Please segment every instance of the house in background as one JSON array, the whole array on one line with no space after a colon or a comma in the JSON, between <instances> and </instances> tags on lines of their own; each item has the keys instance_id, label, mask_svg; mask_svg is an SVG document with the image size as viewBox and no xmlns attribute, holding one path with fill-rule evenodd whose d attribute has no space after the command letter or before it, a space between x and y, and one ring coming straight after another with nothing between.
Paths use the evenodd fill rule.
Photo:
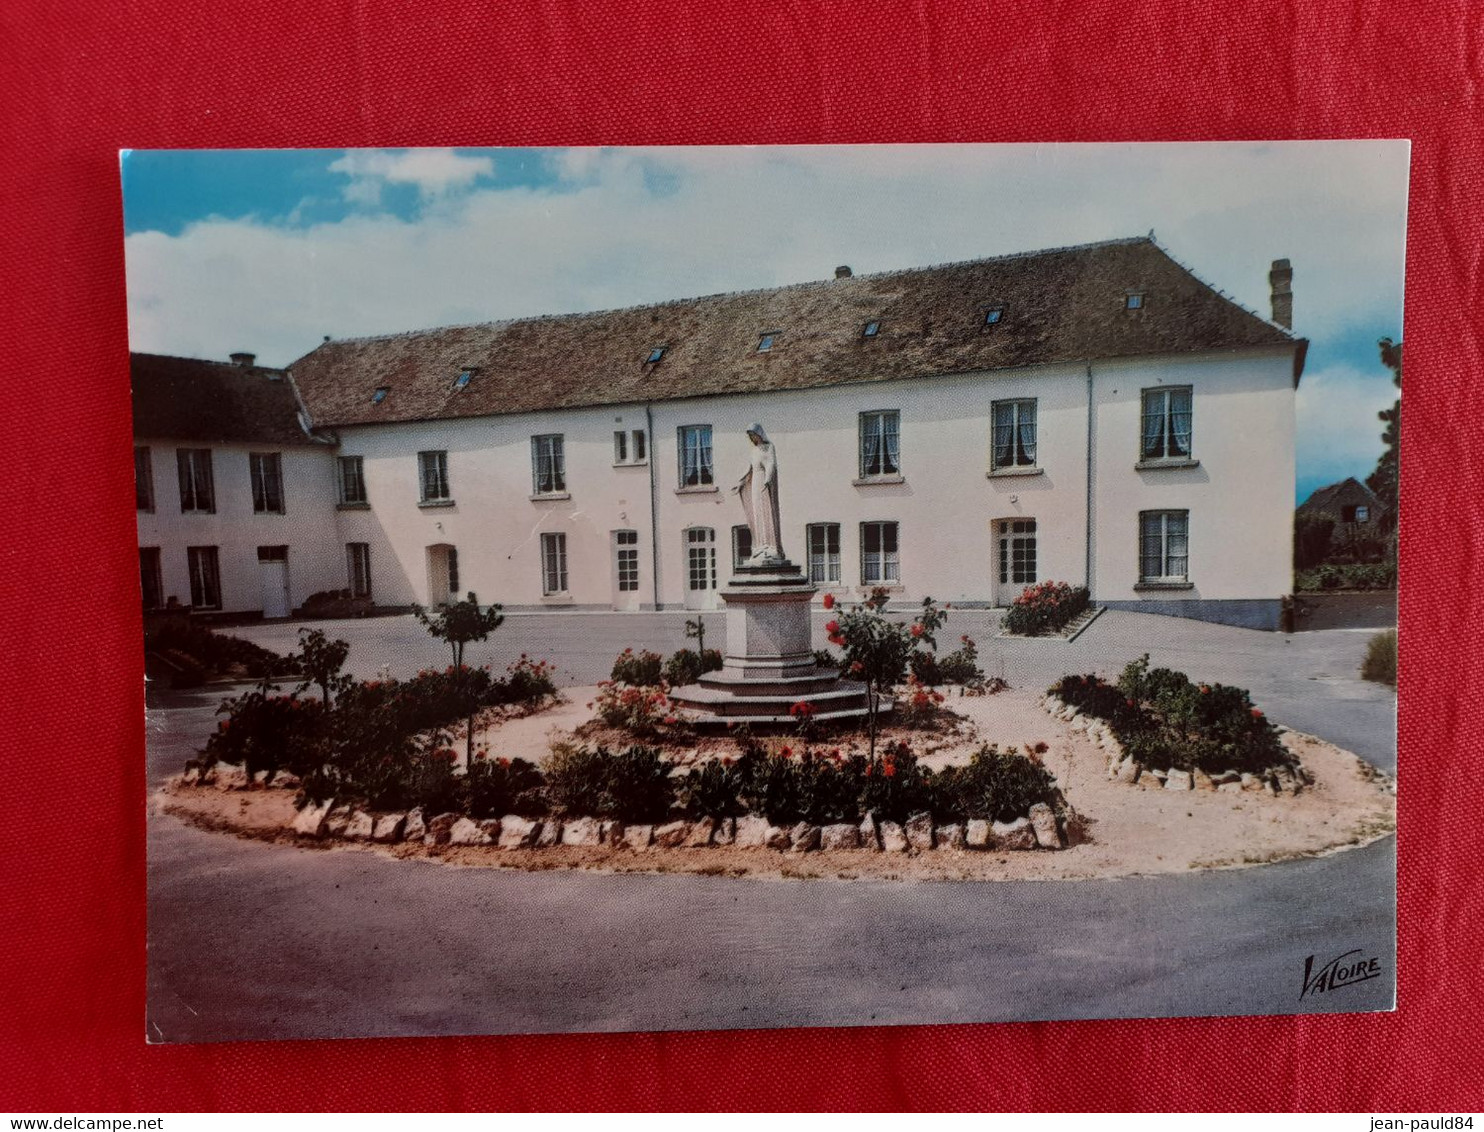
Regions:
<instances>
[{"instance_id":1,"label":"house in background","mask_svg":"<svg viewBox=\"0 0 1484 1132\"><path fill-rule=\"evenodd\" d=\"M312 592L345 586L345 563L334 542L333 445L308 433L300 404L285 371L256 365L252 354L234 354L228 363L133 353L131 360L134 414L136 496L142 597L145 610L184 606L204 612L260 612L267 617L285 617Z\"/></svg>"},{"instance_id":2,"label":"house in background","mask_svg":"<svg viewBox=\"0 0 1484 1132\"><path fill-rule=\"evenodd\" d=\"M779 452L783 548L821 589L851 596L884 585L900 607L928 595L960 605L1003 606L1037 580L1088 583L1098 604L1274 629L1291 580L1295 392L1307 344L1291 333L1291 268L1273 263L1271 321L1241 307L1176 262L1149 237L865 276L840 268L823 281L608 311L325 342L265 385L306 413L296 444L295 493L314 516L269 544L260 522L231 545L234 564L262 545L286 545L291 586L372 588L380 605L440 602L470 591L513 608L713 609L735 563L752 551L731 486L746 467L746 427L761 420ZM239 464L264 443L219 433ZM169 520L204 538L198 515L172 513ZM150 424L157 445L186 445Z\"/></svg>"},{"instance_id":3,"label":"house in background","mask_svg":"<svg viewBox=\"0 0 1484 1132\"><path fill-rule=\"evenodd\" d=\"M1368 486L1353 477L1348 477L1344 480L1315 490L1297 509L1298 514L1305 516L1322 516L1331 519L1337 526L1380 531L1384 523L1384 509L1378 498Z\"/></svg>"}]
</instances>

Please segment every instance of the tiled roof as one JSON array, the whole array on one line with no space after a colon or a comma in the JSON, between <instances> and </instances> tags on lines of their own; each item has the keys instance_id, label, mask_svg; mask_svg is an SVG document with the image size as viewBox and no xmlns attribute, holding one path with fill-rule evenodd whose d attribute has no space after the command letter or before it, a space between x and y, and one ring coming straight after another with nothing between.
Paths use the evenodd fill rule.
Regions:
<instances>
[{"instance_id":1,"label":"tiled roof","mask_svg":"<svg viewBox=\"0 0 1484 1132\"><path fill-rule=\"evenodd\" d=\"M1317 489L1300 505L1299 510L1308 513L1337 511L1341 506L1352 503L1370 504L1373 508L1379 506L1379 500L1369 487L1352 477Z\"/></svg>"},{"instance_id":2,"label":"tiled roof","mask_svg":"<svg viewBox=\"0 0 1484 1132\"><path fill-rule=\"evenodd\" d=\"M279 445L301 445L313 443L298 424L298 401L284 370L180 357L135 353L130 355L134 410L134 433L136 437L216 443L255 443Z\"/></svg>"},{"instance_id":3,"label":"tiled roof","mask_svg":"<svg viewBox=\"0 0 1484 1132\"><path fill-rule=\"evenodd\" d=\"M289 367L318 427L458 417L838 385L1075 361L1259 346L1303 346L1302 341L1216 291L1170 257L1150 238L1139 238L584 314L545 317L327 342ZM467 366L478 373L460 392L454 381ZM773 350L758 353L759 336L777 332ZM1143 293L1142 309L1125 309L1129 292ZM1003 306L1003 319L987 327L985 311ZM861 330L868 321L880 322L879 334L865 339ZM656 346L666 347L661 362L644 364ZM389 391L378 404L372 398L379 386Z\"/></svg>"}]
</instances>

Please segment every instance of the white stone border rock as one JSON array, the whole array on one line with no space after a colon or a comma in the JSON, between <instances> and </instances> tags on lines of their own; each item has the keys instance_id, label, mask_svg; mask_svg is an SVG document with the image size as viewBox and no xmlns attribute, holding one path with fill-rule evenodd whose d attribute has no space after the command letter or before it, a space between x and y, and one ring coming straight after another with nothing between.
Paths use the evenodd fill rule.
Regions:
<instances>
[{"instance_id":1,"label":"white stone border rock","mask_svg":"<svg viewBox=\"0 0 1484 1132\"><path fill-rule=\"evenodd\" d=\"M1258 775L1231 769L1212 776L1199 769L1191 772L1175 768L1152 768L1138 762L1128 755L1107 721L1083 713L1049 691L1038 703L1053 718L1066 723L1074 731L1082 732L1107 754L1107 776L1112 781L1149 788L1184 791L1196 789L1232 793L1240 792L1265 793L1270 796L1295 795L1314 784L1313 778L1304 767L1275 766ZM1279 733L1286 733L1288 729L1280 727Z\"/></svg>"}]
</instances>

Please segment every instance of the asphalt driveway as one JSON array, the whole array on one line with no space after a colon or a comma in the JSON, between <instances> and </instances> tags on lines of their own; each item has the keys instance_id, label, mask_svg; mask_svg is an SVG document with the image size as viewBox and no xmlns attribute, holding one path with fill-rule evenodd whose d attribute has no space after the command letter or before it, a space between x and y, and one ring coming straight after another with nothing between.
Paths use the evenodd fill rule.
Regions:
<instances>
[{"instance_id":1,"label":"asphalt driveway","mask_svg":"<svg viewBox=\"0 0 1484 1132\"><path fill-rule=\"evenodd\" d=\"M149 1036L155 1041L586 1030L685 1029L1388 1009L1395 960L1394 838L1328 857L1233 871L1114 881L904 884L462 870L353 852L269 846L200 831L155 815L149 830ZM1128 613L1105 613L1077 643L992 641L989 613L955 610L947 632L976 636L986 668L1020 686L1043 687L1064 671L1114 671L1139 652L1203 678L1247 685L1273 719L1348 746L1381 767L1394 768L1394 694L1355 677L1367 633L1336 630L1280 636ZM502 665L524 651L556 661L564 683L592 683L626 644L669 652L683 643L683 617L675 614L514 616L470 659ZM404 674L448 659L408 616L324 625L352 642L351 666L359 675ZM152 785L177 769L209 730L220 691L151 694L149 760ZM1377 958L1386 977L1300 998L1304 967L1355 949ZM233 631L282 650L293 640L295 626L266 625Z\"/></svg>"}]
</instances>

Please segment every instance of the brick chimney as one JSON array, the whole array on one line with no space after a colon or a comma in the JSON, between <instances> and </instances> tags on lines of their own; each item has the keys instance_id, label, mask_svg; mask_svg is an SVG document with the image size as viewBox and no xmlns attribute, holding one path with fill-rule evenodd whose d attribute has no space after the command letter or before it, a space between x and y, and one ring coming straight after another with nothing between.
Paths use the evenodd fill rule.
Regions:
<instances>
[{"instance_id":1,"label":"brick chimney","mask_svg":"<svg viewBox=\"0 0 1484 1132\"><path fill-rule=\"evenodd\" d=\"M255 360L255 354L250 352L234 352L229 355L232 364L242 367L252 367Z\"/></svg>"},{"instance_id":2,"label":"brick chimney","mask_svg":"<svg viewBox=\"0 0 1484 1132\"><path fill-rule=\"evenodd\" d=\"M1280 259L1272 262L1269 278L1271 293L1271 320L1287 329L1292 329L1293 311L1292 279L1293 273L1289 259Z\"/></svg>"},{"instance_id":3,"label":"brick chimney","mask_svg":"<svg viewBox=\"0 0 1484 1132\"><path fill-rule=\"evenodd\" d=\"M836 267L835 272L835 279L841 279L852 277L852 268L848 265L841 265Z\"/></svg>"}]
</instances>

